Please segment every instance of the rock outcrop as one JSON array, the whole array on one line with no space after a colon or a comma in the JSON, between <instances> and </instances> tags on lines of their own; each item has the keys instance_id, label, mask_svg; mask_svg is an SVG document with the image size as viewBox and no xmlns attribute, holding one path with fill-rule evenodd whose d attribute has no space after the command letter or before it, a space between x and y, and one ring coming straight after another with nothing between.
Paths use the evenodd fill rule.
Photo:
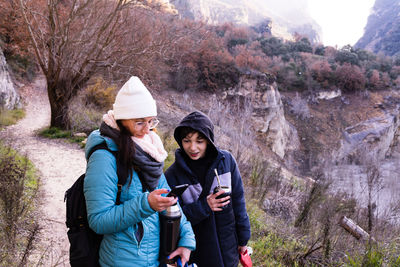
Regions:
<instances>
[{"instance_id":1,"label":"rock outcrop","mask_svg":"<svg viewBox=\"0 0 400 267\"><path fill-rule=\"evenodd\" d=\"M253 109L253 124L256 131L263 135L264 139L269 148L282 159L286 156L286 152L295 150L299 148L299 141L296 129L287 121L284 114L284 110L280 94L275 83L274 78L264 74L246 74L241 76L238 85L227 92L227 97L238 97L250 99Z\"/></svg>"},{"instance_id":2,"label":"rock outcrop","mask_svg":"<svg viewBox=\"0 0 400 267\"><path fill-rule=\"evenodd\" d=\"M346 128L343 134L343 138L341 142L341 146L336 155L336 158L339 162L344 160L350 163L357 162L358 158L366 151L374 155L377 160L382 160L386 157L391 156L392 150L395 151L394 145L396 137L399 133L400 122L399 114L387 114L383 117L370 119L353 126Z\"/></svg>"},{"instance_id":3,"label":"rock outcrop","mask_svg":"<svg viewBox=\"0 0 400 267\"><path fill-rule=\"evenodd\" d=\"M0 109L11 109L16 108L20 106L20 98L16 90L12 81L9 73L4 55L1 49L0 50Z\"/></svg>"},{"instance_id":4,"label":"rock outcrop","mask_svg":"<svg viewBox=\"0 0 400 267\"><path fill-rule=\"evenodd\" d=\"M376 107L383 111L383 115L378 117L373 117L346 128L343 133L343 136L340 147L333 155L336 162L350 163L358 163L363 154L367 153L373 156L377 161L381 161L389 157L396 156L400 151L399 137L400 135L400 97L395 94L385 98L383 103L378 104Z\"/></svg>"}]
</instances>

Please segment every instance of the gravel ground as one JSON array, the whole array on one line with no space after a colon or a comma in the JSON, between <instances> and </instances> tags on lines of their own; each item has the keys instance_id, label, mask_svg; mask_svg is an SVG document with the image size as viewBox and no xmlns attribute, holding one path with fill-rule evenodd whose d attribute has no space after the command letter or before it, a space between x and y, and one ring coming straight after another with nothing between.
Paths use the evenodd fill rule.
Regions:
<instances>
[{"instance_id":1,"label":"gravel ground","mask_svg":"<svg viewBox=\"0 0 400 267\"><path fill-rule=\"evenodd\" d=\"M86 163L83 150L79 148L77 144L69 144L62 140L52 140L38 137L36 133L39 129L49 126L50 122L50 108L47 96L45 80L44 77L40 77L31 84L23 88L21 94L23 99L26 104L26 117L20 121L15 125L10 126L0 132L1 140L11 138L13 147L21 153L26 155L32 161L39 173L41 185L40 200L40 216L39 221L42 228L37 246L33 254L30 259L32 266L69 266L68 254L69 244L66 233L67 229L65 225L65 204L63 200L65 192L81 174L85 171Z\"/></svg>"}]
</instances>

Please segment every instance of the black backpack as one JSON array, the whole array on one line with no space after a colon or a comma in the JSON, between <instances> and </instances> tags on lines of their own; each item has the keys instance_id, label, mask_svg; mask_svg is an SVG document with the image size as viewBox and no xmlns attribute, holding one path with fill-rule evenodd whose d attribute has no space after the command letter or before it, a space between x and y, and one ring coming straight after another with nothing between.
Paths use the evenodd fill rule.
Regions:
<instances>
[{"instance_id":1,"label":"black backpack","mask_svg":"<svg viewBox=\"0 0 400 267\"><path fill-rule=\"evenodd\" d=\"M70 244L70 263L72 267L95 267L99 266L99 251L100 245L103 235L96 234L88 225L86 203L83 191L85 174L82 174L69 189L65 192L64 203L66 200L66 224L69 229L67 233ZM126 175L123 175L121 166L117 162L118 184L117 183L118 189L116 204L120 205L120 198L122 187L126 181ZM105 143L102 143L92 148L88 157L89 159L93 152L99 149L104 149L112 153L117 159L117 152L109 149Z\"/></svg>"}]
</instances>

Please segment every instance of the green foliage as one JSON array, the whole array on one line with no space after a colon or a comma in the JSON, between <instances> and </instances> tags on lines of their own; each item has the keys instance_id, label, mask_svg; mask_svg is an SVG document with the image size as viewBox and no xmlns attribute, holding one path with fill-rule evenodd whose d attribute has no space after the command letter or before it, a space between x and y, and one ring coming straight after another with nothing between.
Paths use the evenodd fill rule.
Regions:
<instances>
[{"instance_id":1,"label":"green foliage","mask_svg":"<svg viewBox=\"0 0 400 267\"><path fill-rule=\"evenodd\" d=\"M265 38L260 40L260 43L262 51L268 56L272 57L273 56L283 55L287 53L288 53L288 47L284 44L282 40L276 37L271 37L269 38Z\"/></svg>"},{"instance_id":2,"label":"green foliage","mask_svg":"<svg viewBox=\"0 0 400 267\"><path fill-rule=\"evenodd\" d=\"M277 72L277 82L281 85L283 89L290 91L300 91L307 90L307 80L305 66L302 61L295 61L291 60L288 64L283 65ZM292 56L296 57L293 53Z\"/></svg>"},{"instance_id":3,"label":"green foliage","mask_svg":"<svg viewBox=\"0 0 400 267\"><path fill-rule=\"evenodd\" d=\"M257 199L250 199L246 204L251 227L252 235L248 245L253 248L252 261L254 266L266 266L270 267L281 266L304 266L299 255L303 255L306 251L306 247L302 244L302 240L300 240L287 231L287 223L269 218L263 210L259 208ZM310 263L305 266L313 266Z\"/></svg>"},{"instance_id":4,"label":"green foliage","mask_svg":"<svg viewBox=\"0 0 400 267\"><path fill-rule=\"evenodd\" d=\"M34 238L40 230L36 219L35 212L37 205L35 199L39 187L38 178L31 162L25 157L18 154L8 146L0 143L0 189L1 193L0 198L0 266L26 266L27 259L32 250Z\"/></svg>"},{"instance_id":5,"label":"green foliage","mask_svg":"<svg viewBox=\"0 0 400 267\"><path fill-rule=\"evenodd\" d=\"M249 42L248 41L247 39L239 38L237 39L233 39L229 40L227 45L228 47L228 49L232 49L234 47L238 45L243 45Z\"/></svg>"},{"instance_id":6,"label":"green foliage","mask_svg":"<svg viewBox=\"0 0 400 267\"><path fill-rule=\"evenodd\" d=\"M252 237L254 239L256 239L260 238L266 234L268 230L266 226L266 215L264 211L258 207L258 203L260 202L254 199L250 199L252 200L247 201L246 205L251 227Z\"/></svg>"},{"instance_id":7,"label":"green foliage","mask_svg":"<svg viewBox=\"0 0 400 267\"><path fill-rule=\"evenodd\" d=\"M325 51L325 47L321 45L317 47L316 46L314 53L314 54L322 56L324 56Z\"/></svg>"},{"instance_id":8,"label":"green foliage","mask_svg":"<svg viewBox=\"0 0 400 267\"><path fill-rule=\"evenodd\" d=\"M352 257L348 255L348 261L345 266L353 267L357 267L361 266L366 267L373 267L384 266L384 259L385 255L380 251L376 249L372 248L368 249L364 255L356 255ZM392 265L395 266L397 265Z\"/></svg>"},{"instance_id":9,"label":"green foliage","mask_svg":"<svg viewBox=\"0 0 400 267\"><path fill-rule=\"evenodd\" d=\"M376 55L375 55L368 51L360 49L356 49L355 52L357 55L360 61L372 61L376 60Z\"/></svg>"},{"instance_id":10,"label":"green foliage","mask_svg":"<svg viewBox=\"0 0 400 267\"><path fill-rule=\"evenodd\" d=\"M71 137L71 132L66 130L62 130L56 127L50 127L40 132L40 135L44 137L51 138L51 139L66 138Z\"/></svg>"},{"instance_id":11,"label":"green foliage","mask_svg":"<svg viewBox=\"0 0 400 267\"><path fill-rule=\"evenodd\" d=\"M299 266L299 265L296 259L296 253L302 249L302 245L293 238L289 236L282 235L271 230L266 223L266 216L264 211L263 211L257 206L256 201L250 201L247 203L247 207L252 233L252 237L248 245L252 247L254 251L252 255L253 266Z\"/></svg>"},{"instance_id":12,"label":"green foliage","mask_svg":"<svg viewBox=\"0 0 400 267\"><path fill-rule=\"evenodd\" d=\"M17 109L11 110L4 109L0 110L0 128L10 125L15 124L16 122L24 117L25 117L25 110L21 109Z\"/></svg>"},{"instance_id":13,"label":"green foliage","mask_svg":"<svg viewBox=\"0 0 400 267\"><path fill-rule=\"evenodd\" d=\"M336 55L335 57L335 61L340 63L341 64L345 63L349 63L353 65L359 65L359 59L357 54L346 50L339 50Z\"/></svg>"},{"instance_id":14,"label":"green foliage","mask_svg":"<svg viewBox=\"0 0 400 267\"><path fill-rule=\"evenodd\" d=\"M289 51L292 52L299 52L312 53L313 49L310 42L307 38L303 38L298 41L294 42L289 42Z\"/></svg>"},{"instance_id":15,"label":"green foliage","mask_svg":"<svg viewBox=\"0 0 400 267\"><path fill-rule=\"evenodd\" d=\"M84 137L80 137L74 136L72 132L68 130L63 130L56 127L52 127L44 129L40 133L39 131L39 135L47 138L53 139L57 139L64 138L73 143L80 143L86 138Z\"/></svg>"}]
</instances>

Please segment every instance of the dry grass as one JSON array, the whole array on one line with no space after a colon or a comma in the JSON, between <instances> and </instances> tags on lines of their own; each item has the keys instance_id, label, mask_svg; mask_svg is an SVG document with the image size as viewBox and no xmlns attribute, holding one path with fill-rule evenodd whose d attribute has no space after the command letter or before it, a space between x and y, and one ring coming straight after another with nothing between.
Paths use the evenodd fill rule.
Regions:
<instances>
[{"instance_id":1,"label":"dry grass","mask_svg":"<svg viewBox=\"0 0 400 267\"><path fill-rule=\"evenodd\" d=\"M5 266L26 266L29 255L32 253L36 239L40 229L36 217L36 196L38 189L38 181L31 164L26 157L22 157L19 155L8 146L4 146L4 144L0 144L0 192L1 190L0 205L0 265Z\"/></svg>"}]
</instances>

